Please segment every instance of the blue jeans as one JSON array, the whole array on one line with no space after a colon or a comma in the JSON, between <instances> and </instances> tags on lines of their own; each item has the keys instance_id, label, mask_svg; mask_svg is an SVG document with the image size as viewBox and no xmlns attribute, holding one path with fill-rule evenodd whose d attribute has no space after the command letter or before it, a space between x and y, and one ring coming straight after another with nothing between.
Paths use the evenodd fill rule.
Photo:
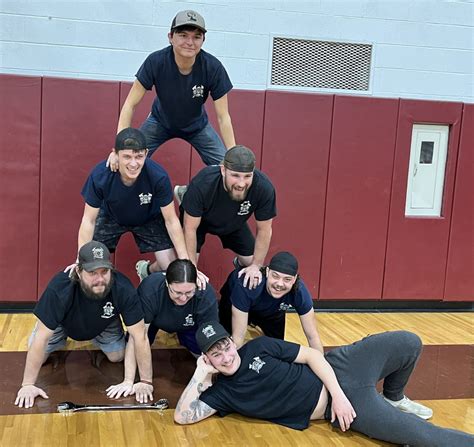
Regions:
<instances>
[{"instance_id":1,"label":"blue jeans","mask_svg":"<svg viewBox=\"0 0 474 447\"><path fill-rule=\"evenodd\" d=\"M192 145L198 152L205 165L218 165L223 160L226 149L221 139L209 122L201 131L188 137L181 137L186 141ZM150 157L163 143L178 136L165 129L151 113L139 129L145 134Z\"/></svg>"}]
</instances>

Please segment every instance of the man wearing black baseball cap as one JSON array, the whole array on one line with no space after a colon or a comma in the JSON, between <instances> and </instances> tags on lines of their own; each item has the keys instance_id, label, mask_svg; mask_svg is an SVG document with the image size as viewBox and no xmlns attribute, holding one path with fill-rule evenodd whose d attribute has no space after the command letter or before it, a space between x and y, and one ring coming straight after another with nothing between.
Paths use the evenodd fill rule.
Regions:
<instances>
[{"instance_id":1,"label":"man wearing black baseball cap","mask_svg":"<svg viewBox=\"0 0 474 447\"><path fill-rule=\"evenodd\" d=\"M158 163L146 158L147 153L146 138L139 129L127 128L119 132L116 138L114 151L117 155L119 166L118 172L113 172L108 169L105 161L98 164L88 177L82 190L82 195L85 201L84 212L79 230L78 247L93 239L103 242L111 252L114 252L121 236L128 231L132 233L141 253L155 253L155 262L141 260L136 263L137 274L142 279L152 272L166 270L170 262L176 259L176 255L180 258L188 258L183 232L174 207L171 182L167 173Z\"/></svg>"},{"instance_id":2,"label":"man wearing black baseball cap","mask_svg":"<svg viewBox=\"0 0 474 447\"><path fill-rule=\"evenodd\" d=\"M255 168L255 156L249 148L238 144L228 150L221 165L205 167L192 179L184 195L181 204L186 244L190 259L196 264L207 233L213 234L219 237L224 248L228 248L236 254L238 263L242 268L238 275L243 277L244 285L254 289L262 280L260 269L264 262L270 244L272 232L272 220L276 215L276 196L274 187L266 175ZM256 237L254 237L247 223L252 214L255 214L256 228Z\"/></svg>"},{"instance_id":3,"label":"man wearing black baseball cap","mask_svg":"<svg viewBox=\"0 0 474 447\"><path fill-rule=\"evenodd\" d=\"M90 340L99 347L111 362L123 361L125 349L125 340L122 319L135 346L135 355L141 380L130 387L129 394L135 394L138 402L146 402L151 399L153 391L151 353L145 326L143 312L135 290L128 278L113 269L109 251L104 244L93 240L83 245L78 254L78 263L70 273L61 272L55 275L46 287L35 308L34 313L37 318L37 323L30 338L22 384L14 404L26 408L32 407L37 396L48 398L46 392L35 385L41 367L51 352L64 348L68 337L81 341Z\"/></svg>"},{"instance_id":4,"label":"man wearing black baseball cap","mask_svg":"<svg viewBox=\"0 0 474 447\"><path fill-rule=\"evenodd\" d=\"M198 328L196 339L203 353L198 359L195 373L177 403L174 419L178 424L192 424L218 413L221 417L234 413L300 430L308 428L312 420L324 419L343 431L354 430L370 437L399 445L471 447L474 442L474 435L436 426L424 420L432 417L432 410L407 398L403 392L422 350L422 342L416 334L405 331L396 331L373 335L350 345L335 348L324 355L316 349L264 336L249 341L238 350L227 332L217 321L208 321ZM383 392L379 393L375 385L383 379Z\"/></svg>"},{"instance_id":5,"label":"man wearing black baseball cap","mask_svg":"<svg viewBox=\"0 0 474 447\"><path fill-rule=\"evenodd\" d=\"M302 327L310 347L323 352L323 348L318 331L311 294L298 274L298 262L294 255L288 252L279 252L272 257L268 266L263 269L263 280L254 290L244 286L242 277L239 278L237 269L231 272L221 289L221 299L219 303L219 318L224 327L230 332L235 343L239 347L243 344L247 328L249 323L259 326L265 335L283 340L285 335L286 311L291 308L298 313Z\"/></svg>"},{"instance_id":6,"label":"man wearing black baseball cap","mask_svg":"<svg viewBox=\"0 0 474 447\"><path fill-rule=\"evenodd\" d=\"M201 49L207 32L204 19L197 11L185 10L177 13L172 22L168 37L170 46L150 54L136 73L136 78L123 106L119 118L117 132L131 125L135 108L142 100L147 90L155 89L156 96L149 116L140 128L146 137L150 155L166 141L173 138L181 138L190 143L197 151L206 165L220 164L227 149L235 145L235 141L231 119L228 109L228 100L227 95L232 88L232 84L221 62L215 57ZM213 100L222 140L209 122L204 105L210 94ZM108 159L112 171L118 168L116 155L113 150Z\"/></svg>"}]
</instances>

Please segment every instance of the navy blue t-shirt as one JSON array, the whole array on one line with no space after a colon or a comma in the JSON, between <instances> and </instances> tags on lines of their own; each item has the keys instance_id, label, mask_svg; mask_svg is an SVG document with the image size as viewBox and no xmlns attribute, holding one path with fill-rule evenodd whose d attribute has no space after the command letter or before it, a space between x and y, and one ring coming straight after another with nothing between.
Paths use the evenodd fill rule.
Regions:
<instances>
[{"instance_id":1,"label":"navy blue t-shirt","mask_svg":"<svg viewBox=\"0 0 474 447\"><path fill-rule=\"evenodd\" d=\"M143 313L135 289L129 279L124 275L118 272L112 272L112 287L110 293L102 299L89 298L83 293L79 283L71 280L67 273L61 272L54 276L43 293L34 310L36 317L51 330L55 330L59 325L63 326L68 336L77 341L90 340L102 333L112 322L121 316L126 326L131 326L143 319Z\"/></svg>"},{"instance_id":2,"label":"navy blue t-shirt","mask_svg":"<svg viewBox=\"0 0 474 447\"><path fill-rule=\"evenodd\" d=\"M202 323L213 320L218 320L217 298L214 290L210 284L207 284L206 290L196 290L196 295L185 304L181 306L174 303L170 298L166 284L165 276L161 271L150 275L142 281L138 289L138 294L144 311L146 324L153 322L153 325L169 333L195 329Z\"/></svg>"},{"instance_id":3,"label":"navy blue t-shirt","mask_svg":"<svg viewBox=\"0 0 474 447\"><path fill-rule=\"evenodd\" d=\"M249 341L237 351L241 358L241 365L233 376L218 375L215 383L200 395L199 399L218 412L221 417L233 412L241 414L248 417L266 420L295 429L301 430L308 427L311 415L316 407L322 387L322 382L306 364L293 363L299 352L300 345L264 336Z\"/></svg>"},{"instance_id":4,"label":"navy blue t-shirt","mask_svg":"<svg viewBox=\"0 0 474 447\"><path fill-rule=\"evenodd\" d=\"M260 171L255 169L252 183L244 201L233 201L224 187L220 166L207 166L200 171L191 181L183 198L182 207L190 216L201 217L201 223L209 233L217 235L226 235L240 229L253 213L257 221L264 221L276 217L276 196L274 187L268 177Z\"/></svg>"},{"instance_id":5,"label":"navy blue t-shirt","mask_svg":"<svg viewBox=\"0 0 474 447\"><path fill-rule=\"evenodd\" d=\"M163 126L178 137L187 136L200 131L207 125L208 119L204 105L210 93L214 101L222 97L232 89L232 84L223 66L219 60L202 49L197 55L191 73L184 75L179 72L171 45L163 49L150 54L139 69L136 75L138 80L146 90L150 90L154 85L157 96L152 107L152 114Z\"/></svg>"},{"instance_id":6,"label":"navy blue t-shirt","mask_svg":"<svg viewBox=\"0 0 474 447\"><path fill-rule=\"evenodd\" d=\"M230 293L230 300L235 307L241 311L247 313L251 311L259 314L264 317L273 315L278 312L284 312L292 307L296 310L299 315L304 315L313 309L313 302L310 294L303 281L300 278L298 286L296 291L290 291L282 297L277 299L272 297L268 292L266 287L267 279L264 275L261 283L254 289L245 288L243 284L244 275L238 279L238 271L234 270L229 276L227 280L227 284L223 286L223 290L227 286Z\"/></svg>"},{"instance_id":7,"label":"navy blue t-shirt","mask_svg":"<svg viewBox=\"0 0 474 447\"><path fill-rule=\"evenodd\" d=\"M94 208L102 208L108 216L121 225L128 226L142 225L151 221L161 214L161 208L170 204L174 198L170 179L166 171L157 163L150 159L146 159L140 174L132 186L127 186L122 182L119 172L113 172L107 167L105 161L101 162L94 168L83 186L81 193L86 203Z\"/></svg>"}]
</instances>

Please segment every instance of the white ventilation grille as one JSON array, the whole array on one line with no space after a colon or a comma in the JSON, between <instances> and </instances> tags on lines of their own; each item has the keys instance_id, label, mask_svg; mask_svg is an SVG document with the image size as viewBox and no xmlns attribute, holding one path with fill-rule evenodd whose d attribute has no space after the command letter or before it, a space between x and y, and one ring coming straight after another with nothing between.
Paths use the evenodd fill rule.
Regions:
<instances>
[{"instance_id":1,"label":"white ventilation grille","mask_svg":"<svg viewBox=\"0 0 474 447\"><path fill-rule=\"evenodd\" d=\"M272 86L304 87L326 89L337 89L357 91L369 91L369 86L372 51L372 45L355 43L322 41L275 37L273 43L271 82Z\"/></svg>"}]
</instances>

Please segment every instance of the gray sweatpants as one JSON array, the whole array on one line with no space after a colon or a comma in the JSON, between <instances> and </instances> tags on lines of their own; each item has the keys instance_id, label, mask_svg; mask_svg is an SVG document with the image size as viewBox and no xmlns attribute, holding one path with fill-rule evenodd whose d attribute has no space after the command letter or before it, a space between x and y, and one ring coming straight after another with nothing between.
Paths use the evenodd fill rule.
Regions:
<instances>
[{"instance_id":1,"label":"gray sweatpants","mask_svg":"<svg viewBox=\"0 0 474 447\"><path fill-rule=\"evenodd\" d=\"M326 358L333 368L341 387L354 408L357 415L350 428L373 438L397 444L414 446L445 447L474 447L474 436L460 431L440 427L432 424L412 414L405 413L386 402L376 389L376 383L383 378L383 393L388 399L396 401L403 398L405 387L420 355L422 348L421 340L417 335L404 331L395 331L370 336L350 345L337 348L327 353ZM326 413L326 419L330 420L331 411L329 404ZM337 419L333 426L338 427Z\"/></svg>"}]
</instances>

